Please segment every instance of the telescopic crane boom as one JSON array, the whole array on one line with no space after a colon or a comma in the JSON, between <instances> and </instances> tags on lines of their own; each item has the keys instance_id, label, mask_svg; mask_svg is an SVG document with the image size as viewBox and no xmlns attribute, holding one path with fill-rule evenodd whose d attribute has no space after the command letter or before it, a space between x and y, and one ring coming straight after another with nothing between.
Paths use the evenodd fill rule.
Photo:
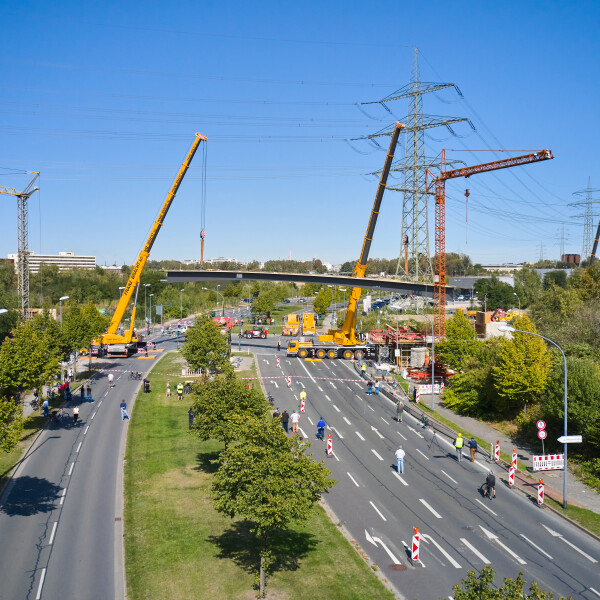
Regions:
<instances>
[{"instance_id":1,"label":"telescopic crane boom","mask_svg":"<svg viewBox=\"0 0 600 600\"><path fill-rule=\"evenodd\" d=\"M166 198L144 246L140 253L136 262L133 267L107 331L99 340L95 340L94 344L104 344L108 345L119 344L127 345L138 341L133 331L137 301L137 290L140 283L141 275L159 231L163 224L168 211L201 141L207 141L206 137L197 132L194 141L180 169ZM136 295L132 313L130 329L121 336L117 333L126 309L135 291Z\"/></svg>"}]
</instances>

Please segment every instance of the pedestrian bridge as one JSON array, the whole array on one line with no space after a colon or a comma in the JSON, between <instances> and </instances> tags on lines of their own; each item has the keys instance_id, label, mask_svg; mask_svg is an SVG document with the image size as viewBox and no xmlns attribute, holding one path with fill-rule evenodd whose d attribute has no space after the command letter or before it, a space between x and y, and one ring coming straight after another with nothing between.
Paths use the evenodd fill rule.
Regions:
<instances>
[{"instance_id":1,"label":"pedestrian bridge","mask_svg":"<svg viewBox=\"0 0 600 600\"><path fill-rule=\"evenodd\" d=\"M355 287L395 292L403 294L434 298L434 285L431 284L371 277L361 278L350 276L267 272L211 270L180 270L178 271L166 271L168 283L204 282L213 281L264 281L306 283L346 287L350 288ZM454 288L446 286L446 298L451 300Z\"/></svg>"}]
</instances>

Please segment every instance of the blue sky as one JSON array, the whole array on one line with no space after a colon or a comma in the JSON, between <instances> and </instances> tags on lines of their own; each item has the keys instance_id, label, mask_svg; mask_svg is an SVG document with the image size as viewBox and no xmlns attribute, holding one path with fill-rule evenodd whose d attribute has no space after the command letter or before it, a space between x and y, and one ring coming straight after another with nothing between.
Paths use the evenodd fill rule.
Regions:
<instances>
[{"instance_id":1,"label":"blue sky","mask_svg":"<svg viewBox=\"0 0 600 600\"><path fill-rule=\"evenodd\" d=\"M41 171L41 192L30 201L30 249L50 254L63 250L96 255L100 264L133 264L197 130L207 135L206 257L227 256L243 260L293 257L338 262L358 257L378 180L367 174L381 168L386 154L364 141L349 144L344 140L372 134L407 114L406 102L392 104L393 115L375 106L362 113L355 103L379 100L410 81L414 45L418 46L422 81L457 83L465 99L450 90L424 98L425 114L469 117L478 131L457 124L454 137L440 128L426 136L427 155L436 156L443 148L459 150L447 154L473 165L498 158L486 148L526 151L551 148L555 160L448 183L446 251L465 252L482 263L558 258L563 225L566 252L582 251L582 208L567 206L589 180L600 188L597 157L600 44L597 34L600 6L597 2L303 2L194 2L164 3L29 2L0 4L4 33L0 42L0 185L25 188L29 178L18 171ZM152 250L152 259L198 258L202 208L202 152L198 153ZM387 191L370 256L395 257L399 253L402 195ZM0 257L17 250L17 201L0 194L4 217L0 224ZM470 189L468 227L465 220L464 187ZM430 235L433 249L433 216L431 212Z\"/></svg>"}]
</instances>

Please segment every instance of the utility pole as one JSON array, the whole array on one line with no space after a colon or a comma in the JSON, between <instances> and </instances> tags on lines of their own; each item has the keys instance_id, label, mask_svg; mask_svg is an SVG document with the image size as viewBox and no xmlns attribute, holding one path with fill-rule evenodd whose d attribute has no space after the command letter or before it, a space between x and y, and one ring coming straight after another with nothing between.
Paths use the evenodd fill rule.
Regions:
<instances>
[{"instance_id":1,"label":"utility pole","mask_svg":"<svg viewBox=\"0 0 600 600\"><path fill-rule=\"evenodd\" d=\"M578 207L583 207L584 211L583 215L575 215L575 218L583 218L584 223L583 230L583 234L581 260L586 260L591 256L591 252L593 241L594 212L593 208L594 204L598 204L600 201L594 195L600 193L600 190L591 188L591 178L588 178L588 184L587 188L574 192L573 197L582 198L568 205Z\"/></svg>"}]
</instances>

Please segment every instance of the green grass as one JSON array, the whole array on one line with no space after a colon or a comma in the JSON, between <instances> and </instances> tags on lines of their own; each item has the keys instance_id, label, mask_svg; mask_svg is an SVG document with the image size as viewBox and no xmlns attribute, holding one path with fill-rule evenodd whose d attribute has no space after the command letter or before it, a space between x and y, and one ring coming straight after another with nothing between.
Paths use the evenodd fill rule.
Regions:
<instances>
[{"instance_id":1,"label":"green grass","mask_svg":"<svg viewBox=\"0 0 600 600\"><path fill-rule=\"evenodd\" d=\"M128 596L131 600L177 598L251 599L255 597L253 569L257 563L256 549L246 523L225 517L213 509L210 492L211 478L214 467L211 463L223 446L215 441L203 442L187 432L190 398L186 396L182 404L175 397L165 398L165 385L168 373L177 372L179 366L173 363L178 354L167 354L155 365L151 376L153 393L140 395L135 405L129 427L125 469L125 549ZM359 555L331 522L320 507L316 507L310 520L277 540L279 558L275 572L267 579L267 597L282 600L311 600L315 598L375 600L393 598Z\"/></svg>"},{"instance_id":2,"label":"green grass","mask_svg":"<svg viewBox=\"0 0 600 600\"><path fill-rule=\"evenodd\" d=\"M590 531L599 536L600 536L600 515L590 510L584 508L568 505L567 509L563 509L562 502L558 502L550 498L546 495L544 499L545 504L549 505L560 513L575 521Z\"/></svg>"}]
</instances>

